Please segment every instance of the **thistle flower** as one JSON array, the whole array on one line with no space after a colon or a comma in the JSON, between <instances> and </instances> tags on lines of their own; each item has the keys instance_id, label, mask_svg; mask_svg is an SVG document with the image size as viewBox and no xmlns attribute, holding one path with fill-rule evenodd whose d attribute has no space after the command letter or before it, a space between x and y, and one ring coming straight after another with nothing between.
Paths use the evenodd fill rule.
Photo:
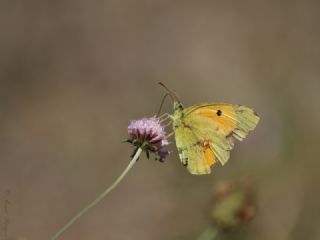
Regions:
<instances>
[{"instance_id":1,"label":"thistle flower","mask_svg":"<svg viewBox=\"0 0 320 240\"><path fill-rule=\"evenodd\" d=\"M146 153L148 159L150 152L154 154L156 160L163 162L166 157L170 152L164 149L165 146L169 145L165 130L161 123L159 119L155 117L149 118L144 118L137 120L132 120L128 127L128 133L130 138L126 141L134 145L137 149L141 147Z\"/></svg>"},{"instance_id":2,"label":"thistle flower","mask_svg":"<svg viewBox=\"0 0 320 240\"><path fill-rule=\"evenodd\" d=\"M139 120L135 120L131 121L128 127L128 133L130 137L127 141L134 145L136 148L131 157L131 160L128 165L125 169L113 183L106 189L95 199L88 205L80 211L72 218L58 231L52 236L51 240L56 240L68 229L76 222L80 219L82 215L102 201L123 179L132 168L139 158L140 154L145 151L148 158L151 151L155 156L156 160L163 162L165 158L169 153L168 151L163 148L169 144L166 133L163 126L161 124L160 119L155 117L150 118L144 118Z\"/></svg>"}]
</instances>

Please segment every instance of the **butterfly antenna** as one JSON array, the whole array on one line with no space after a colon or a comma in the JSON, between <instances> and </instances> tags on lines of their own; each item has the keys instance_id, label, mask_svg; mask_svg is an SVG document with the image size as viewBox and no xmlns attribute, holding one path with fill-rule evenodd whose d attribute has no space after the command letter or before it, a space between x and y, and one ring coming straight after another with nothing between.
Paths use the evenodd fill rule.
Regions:
<instances>
[{"instance_id":1,"label":"butterfly antenna","mask_svg":"<svg viewBox=\"0 0 320 240\"><path fill-rule=\"evenodd\" d=\"M159 116L163 106L164 102L166 98L166 97L170 96L170 93L166 93L162 99L159 109L156 116L157 118Z\"/></svg>"},{"instance_id":2,"label":"butterfly antenna","mask_svg":"<svg viewBox=\"0 0 320 240\"><path fill-rule=\"evenodd\" d=\"M162 86L164 88L165 88L168 93L172 99L173 101L177 101L180 102L180 101L176 94L167 87L164 83L160 82L157 83Z\"/></svg>"}]
</instances>

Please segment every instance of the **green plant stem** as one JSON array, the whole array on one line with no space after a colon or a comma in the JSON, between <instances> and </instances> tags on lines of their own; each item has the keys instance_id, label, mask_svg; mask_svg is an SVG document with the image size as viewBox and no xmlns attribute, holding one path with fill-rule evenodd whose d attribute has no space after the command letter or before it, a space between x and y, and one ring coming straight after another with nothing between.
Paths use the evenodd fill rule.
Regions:
<instances>
[{"instance_id":1,"label":"green plant stem","mask_svg":"<svg viewBox=\"0 0 320 240\"><path fill-rule=\"evenodd\" d=\"M142 150L141 146L136 152L132 159L126 168L121 174L110 187L109 187L103 192L92 202L87 206L84 208L70 220L57 232L51 237L51 240L55 240L57 239L69 228L77 221L81 218L82 215L95 206L99 203L117 186L130 170L134 165L139 157L142 151Z\"/></svg>"},{"instance_id":2,"label":"green plant stem","mask_svg":"<svg viewBox=\"0 0 320 240\"><path fill-rule=\"evenodd\" d=\"M216 227L211 226L209 227L203 232L202 233L197 239L198 240L214 240L218 239L219 231Z\"/></svg>"}]
</instances>

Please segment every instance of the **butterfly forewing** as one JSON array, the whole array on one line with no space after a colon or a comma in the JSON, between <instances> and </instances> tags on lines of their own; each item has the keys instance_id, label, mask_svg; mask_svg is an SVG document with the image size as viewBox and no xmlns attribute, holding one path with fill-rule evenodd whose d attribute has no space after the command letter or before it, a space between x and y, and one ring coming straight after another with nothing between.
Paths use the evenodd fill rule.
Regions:
<instances>
[{"instance_id":1,"label":"butterfly forewing","mask_svg":"<svg viewBox=\"0 0 320 240\"><path fill-rule=\"evenodd\" d=\"M183 164L187 166L188 170L193 174L206 174L211 172L211 167L218 159L223 166L228 160L230 155L230 151L233 147L233 137L239 140L241 140L245 138L247 134L255 128L259 120L259 118L253 110L242 105L222 104L202 104L184 109L183 114L175 112L176 120L174 127L176 142L180 158Z\"/></svg>"},{"instance_id":2,"label":"butterfly forewing","mask_svg":"<svg viewBox=\"0 0 320 240\"><path fill-rule=\"evenodd\" d=\"M243 140L247 135L251 131L254 129L259 121L259 118L255 112L251 109L242 105L236 105L221 103L215 104L201 104L197 106L191 107L186 109L186 116L191 115L198 115L204 116L210 119L215 122L224 133L225 136L233 136L239 140Z\"/></svg>"}]
</instances>

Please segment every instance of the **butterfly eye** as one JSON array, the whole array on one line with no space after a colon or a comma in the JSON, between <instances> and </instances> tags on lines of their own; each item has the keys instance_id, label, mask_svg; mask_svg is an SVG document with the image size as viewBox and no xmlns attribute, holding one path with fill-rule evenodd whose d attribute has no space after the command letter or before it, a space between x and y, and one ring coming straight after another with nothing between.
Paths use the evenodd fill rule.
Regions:
<instances>
[{"instance_id":1,"label":"butterfly eye","mask_svg":"<svg viewBox=\"0 0 320 240\"><path fill-rule=\"evenodd\" d=\"M222 115L222 111L221 110L217 110L217 113L216 111L217 116L221 116Z\"/></svg>"},{"instance_id":2,"label":"butterfly eye","mask_svg":"<svg viewBox=\"0 0 320 240\"><path fill-rule=\"evenodd\" d=\"M174 107L175 110L180 110L180 111L184 109L183 105L181 103L177 103Z\"/></svg>"}]
</instances>

